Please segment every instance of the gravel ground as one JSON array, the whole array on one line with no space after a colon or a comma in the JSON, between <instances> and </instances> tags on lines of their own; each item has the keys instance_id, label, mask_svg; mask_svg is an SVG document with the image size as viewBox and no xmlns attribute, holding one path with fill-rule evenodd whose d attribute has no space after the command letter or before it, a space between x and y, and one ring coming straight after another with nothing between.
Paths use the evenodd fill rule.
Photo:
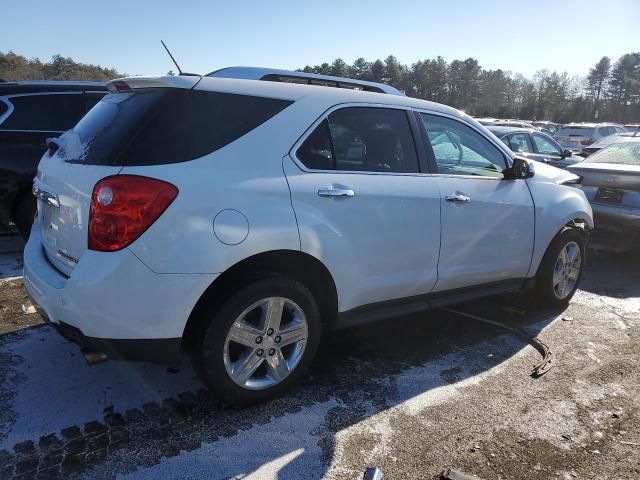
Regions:
<instances>
[{"instance_id":1,"label":"gravel ground","mask_svg":"<svg viewBox=\"0 0 640 480\"><path fill-rule=\"evenodd\" d=\"M248 409L233 409L220 404L203 389L186 359L179 371L151 365L108 362L89 368L74 345L62 339L48 326L26 328L0 336L0 400L5 407L0 412L0 479L27 472L25 478L41 477L228 479L359 479L366 466L379 465L388 479L432 479L449 466L484 479L640 479L640 259L600 254L591 255L582 288L565 312L539 312L522 297L491 299L462 305L457 308L518 326L541 338L555 354L555 367L538 379L528 375L540 356L534 349L511 333L440 310L347 331L326 340L307 380L287 397ZM1 328L5 328L22 313L23 293L19 281L0 283Z\"/></svg>"}]
</instances>

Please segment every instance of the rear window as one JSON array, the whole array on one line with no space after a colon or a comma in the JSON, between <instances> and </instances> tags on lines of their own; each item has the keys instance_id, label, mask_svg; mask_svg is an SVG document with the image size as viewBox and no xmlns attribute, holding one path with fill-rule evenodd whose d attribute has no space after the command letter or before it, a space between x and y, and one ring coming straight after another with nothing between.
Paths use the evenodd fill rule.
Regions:
<instances>
[{"instance_id":1,"label":"rear window","mask_svg":"<svg viewBox=\"0 0 640 480\"><path fill-rule=\"evenodd\" d=\"M189 161L215 151L236 140L272 117L292 103L284 100L214 92L170 89L146 89L128 93L111 93L104 98L73 128L85 150L80 158L67 160L76 163L100 165L125 165L132 166L165 164Z\"/></svg>"},{"instance_id":2,"label":"rear window","mask_svg":"<svg viewBox=\"0 0 640 480\"><path fill-rule=\"evenodd\" d=\"M13 112L2 124L2 129L21 130L34 130L60 132L72 128L85 112L82 93L76 94L36 94L10 97L9 101L15 106Z\"/></svg>"},{"instance_id":3,"label":"rear window","mask_svg":"<svg viewBox=\"0 0 640 480\"><path fill-rule=\"evenodd\" d=\"M561 129L555 134L558 136L573 136L590 137L594 134L595 129L591 127L566 127Z\"/></svg>"}]
</instances>

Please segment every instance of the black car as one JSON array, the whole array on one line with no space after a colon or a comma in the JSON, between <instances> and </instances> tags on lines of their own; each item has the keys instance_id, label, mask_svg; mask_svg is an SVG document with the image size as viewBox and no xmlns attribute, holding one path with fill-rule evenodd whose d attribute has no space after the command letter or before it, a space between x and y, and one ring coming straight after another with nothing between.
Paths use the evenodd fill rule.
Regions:
<instances>
[{"instance_id":1,"label":"black car","mask_svg":"<svg viewBox=\"0 0 640 480\"><path fill-rule=\"evenodd\" d=\"M107 92L105 83L93 82L42 81L4 82L0 81L0 231L10 230L10 223L14 224L25 240L29 234L36 206L35 200L31 193L32 183L39 161L46 149L46 139L58 136L75 125L102 97Z\"/></svg>"},{"instance_id":2,"label":"black car","mask_svg":"<svg viewBox=\"0 0 640 480\"><path fill-rule=\"evenodd\" d=\"M578 163L585 159L581 156L577 155L568 150L562 148L550 135L535 129L493 126L489 126L488 129L514 152L520 156L562 168Z\"/></svg>"}]
</instances>

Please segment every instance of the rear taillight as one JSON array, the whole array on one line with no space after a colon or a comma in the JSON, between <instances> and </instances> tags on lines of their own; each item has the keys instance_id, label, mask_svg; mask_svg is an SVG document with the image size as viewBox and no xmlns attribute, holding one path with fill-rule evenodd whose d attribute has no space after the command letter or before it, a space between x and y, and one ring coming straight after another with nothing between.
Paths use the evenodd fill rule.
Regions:
<instances>
[{"instance_id":1,"label":"rear taillight","mask_svg":"<svg viewBox=\"0 0 640 480\"><path fill-rule=\"evenodd\" d=\"M592 139L588 139L586 140L582 140L580 143L583 145L590 145L594 143L594 140Z\"/></svg>"},{"instance_id":2,"label":"rear taillight","mask_svg":"<svg viewBox=\"0 0 640 480\"><path fill-rule=\"evenodd\" d=\"M172 184L159 180L142 176L128 175L118 175L104 178L95 185L92 195L89 218L88 239L88 248L92 250L110 252L119 250L131 244L154 223L172 202L178 194L178 189Z\"/></svg>"}]
</instances>

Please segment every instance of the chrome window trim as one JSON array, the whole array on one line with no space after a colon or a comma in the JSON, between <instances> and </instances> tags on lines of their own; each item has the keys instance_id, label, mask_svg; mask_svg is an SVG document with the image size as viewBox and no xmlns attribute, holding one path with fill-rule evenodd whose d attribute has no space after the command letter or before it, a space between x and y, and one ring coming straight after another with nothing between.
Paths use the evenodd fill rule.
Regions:
<instances>
[{"instance_id":1,"label":"chrome window trim","mask_svg":"<svg viewBox=\"0 0 640 480\"><path fill-rule=\"evenodd\" d=\"M315 130L329 115L335 111L343 108L358 107L366 107L401 110L410 113L414 110L410 107L384 103L352 102L348 102L334 105L323 112L300 137L291 148L288 153L290 157L299 168L306 173L356 174L365 175L420 176L432 176L431 172L378 172L361 170L330 170L310 169L303 164L296 154L300 147ZM420 168L419 158L417 150L418 146L414 142L414 147L416 150L416 157L418 164L418 168ZM407 123L413 139L413 131L407 118Z\"/></svg>"},{"instance_id":2,"label":"chrome window trim","mask_svg":"<svg viewBox=\"0 0 640 480\"><path fill-rule=\"evenodd\" d=\"M0 101L3 103L8 107L6 111L1 115L0 116L0 128L2 124L13 112L14 108L14 107L12 103L8 100L8 96L2 96L1 98L0 96Z\"/></svg>"}]
</instances>

